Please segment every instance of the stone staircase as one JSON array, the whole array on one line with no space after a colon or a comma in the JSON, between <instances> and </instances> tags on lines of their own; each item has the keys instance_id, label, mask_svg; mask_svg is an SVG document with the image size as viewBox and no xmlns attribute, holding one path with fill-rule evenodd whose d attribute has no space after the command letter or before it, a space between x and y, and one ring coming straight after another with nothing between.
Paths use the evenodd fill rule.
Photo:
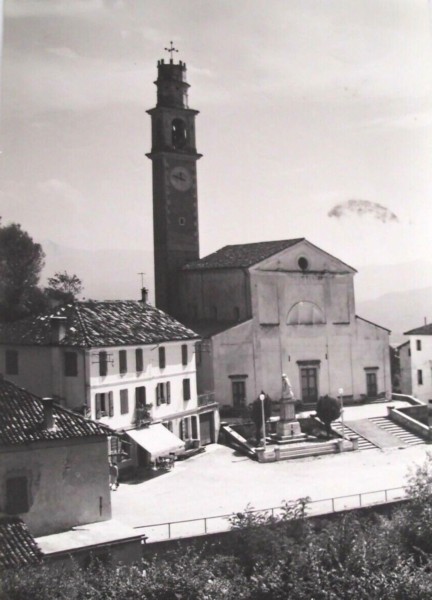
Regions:
<instances>
[{"instance_id":1,"label":"stone staircase","mask_svg":"<svg viewBox=\"0 0 432 600\"><path fill-rule=\"evenodd\" d=\"M352 429L351 429L346 423L342 429L342 423L340 421L336 421L332 423L332 430L341 435L344 428L344 436L347 437L354 436L358 438L358 450L367 450L379 448L379 446L370 441Z\"/></svg>"},{"instance_id":2,"label":"stone staircase","mask_svg":"<svg viewBox=\"0 0 432 600\"><path fill-rule=\"evenodd\" d=\"M423 438L416 434L407 430L399 425L390 420L388 417L373 417L368 419L377 426L382 429L399 439L407 446L412 446L416 445L425 444L426 442Z\"/></svg>"}]
</instances>

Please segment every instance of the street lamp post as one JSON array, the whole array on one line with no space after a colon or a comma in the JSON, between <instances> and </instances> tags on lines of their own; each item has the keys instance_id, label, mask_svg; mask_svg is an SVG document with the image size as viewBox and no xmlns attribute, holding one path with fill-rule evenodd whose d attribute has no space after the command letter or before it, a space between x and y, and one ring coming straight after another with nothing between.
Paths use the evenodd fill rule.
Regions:
<instances>
[{"instance_id":1,"label":"street lamp post","mask_svg":"<svg viewBox=\"0 0 432 600\"><path fill-rule=\"evenodd\" d=\"M342 449L343 451L344 431L344 414L343 399L343 395L344 391L343 388L339 388L338 392L340 400L341 410L341 414L342 434Z\"/></svg>"},{"instance_id":2,"label":"street lamp post","mask_svg":"<svg viewBox=\"0 0 432 600\"><path fill-rule=\"evenodd\" d=\"M262 420L263 439L263 443L264 451L266 450L266 438L265 417L265 411L264 402L266 397L265 392L261 391L259 398L261 402Z\"/></svg>"}]
</instances>

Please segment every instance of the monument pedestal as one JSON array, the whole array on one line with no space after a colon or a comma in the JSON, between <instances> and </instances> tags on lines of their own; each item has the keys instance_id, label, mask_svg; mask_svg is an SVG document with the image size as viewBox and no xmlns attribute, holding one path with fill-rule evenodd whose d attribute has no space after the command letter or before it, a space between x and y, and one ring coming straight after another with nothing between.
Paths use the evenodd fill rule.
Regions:
<instances>
[{"instance_id":1,"label":"monument pedestal","mask_svg":"<svg viewBox=\"0 0 432 600\"><path fill-rule=\"evenodd\" d=\"M276 437L275 441L279 445L301 442L307 438L306 434L302 433L299 422L296 420L295 413L295 399L291 397L283 397L280 402L280 420L276 426Z\"/></svg>"}]
</instances>

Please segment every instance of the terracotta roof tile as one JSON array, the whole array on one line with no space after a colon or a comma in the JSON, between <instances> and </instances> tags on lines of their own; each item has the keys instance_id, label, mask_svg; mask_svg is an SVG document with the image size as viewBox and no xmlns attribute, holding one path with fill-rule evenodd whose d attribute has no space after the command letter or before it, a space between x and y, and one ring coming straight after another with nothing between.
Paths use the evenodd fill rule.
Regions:
<instances>
[{"instance_id":1,"label":"terracotta roof tile","mask_svg":"<svg viewBox=\"0 0 432 600\"><path fill-rule=\"evenodd\" d=\"M420 327L404 332L404 335L432 335L432 324L427 324Z\"/></svg>"},{"instance_id":2,"label":"terracotta roof tile","mask_svg":"<svg viewBox=\"0 0 432 600\"><path fill-rule=\"evenodd\" d=\"M65 335L58 344L64 346L87 347L96 347L159 343L180 340L196 339L198 335L164 312L150 305L137 301L86 301L61 306L49 313L0 326L0 343L14 345L52 345L52 317L65 317Z\"/></svg>"},{"instance_id":3,"label":"terracotta roof tile","mask_svg":"<svg viewBox=\"0 0 432 600\"><path fill-rule=\"evenodd\" d=\"M43 556L42 552L31 534L22 520L16 517L0 517L0 568L13 568L25 566L37 563L41 561Z\"/></svg>"},{"instance_id":4,"label":"terracotta roof tile","mask_svg":"<svg viewBox=\"0 0 432 600\"><path fill-rule=\"evenodd\" d=\"M225 246L217 251L197 261L189 263L183 268L186 270L214 269L223 268L244 268L252 266L271 256L288 248L304 240L306 238L297 238L295 239L263 242Z\"/></svg>"},{"instance_id":5,"label":"terracotta roof tile","mask_svg":"<svg viewBox=\"0 0 432 600\"><path fill-rule=\"evenodd\" d=\"M24 444L34 442L84 438L91 436L106 436L112 432L108 427L85 418L55 404L53 406L53 415L55 419L55 427L51 430L45 429L43 425L43 403L41 399L5 380L0 380L0 446L6 446Z\"/></svg>"}]
</instances>

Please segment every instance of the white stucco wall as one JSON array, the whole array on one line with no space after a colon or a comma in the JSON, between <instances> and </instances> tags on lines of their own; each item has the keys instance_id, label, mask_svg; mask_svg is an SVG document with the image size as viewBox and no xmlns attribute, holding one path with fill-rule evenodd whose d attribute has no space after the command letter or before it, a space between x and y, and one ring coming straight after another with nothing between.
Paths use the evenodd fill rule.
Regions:
<instances>
[{"instance_id":1,"label":"white stucco wall","mask_svg":"<svg viewBox=\"0 0 432 600\"><path fill-rule=\"evenodd\" d=\"M411 357L411 377L412 395L420 400L426 402L432 398L432 336L427 335L409 336L409 342ZM418 371L422 371L422 378L423 382L421 385L418 380ZM421 344L421 350L417 350L417 339Z\"/></svg>"},{"instance_id":2,"label":"white stucco wall","mask_svg":"<svg viewBox=\"0 0 432 600\"><path fill-rule=\"evenodd\" d=\"M114 413L112 417L106 416L98 420L115 429L123 428L127 429L134 427L135 415L135 388L145 385L146 391L146 404L152 404L150 411L153 420L172 418L179 413L197 408L197 396L195 354L195 341L187 342L171 342L160 344L165 348L166 368L159 368L159 345L101 348L93 349L90 354L91 417L96 419L96 394L112 392ZM158 383L170 382L170 404L164 403L157 407L156 398L156 390ZM99 376L99 351L106 351L108 355L108 371L106 376ZM120 390L128 390L129 410L127 414L121 414L120 407ZM127 354L127 373L121 374L119 370L119 350L125 350ZM136 372L135 351L138 347L143 349L143 372ZM190 379L190 400L183 400L183 379ZM181 347L185 343L188 348L188 358L187 365L182 365L182 352Z\"/></svg>"},{"instance_id":3,"label":"white stucco wall","mask_svg":"<svg viewBox=\"0 0 432 600\"><path fill-rule=\"evenodd\" d=\"M412 384L411 361L411 354L410 345L409 341L406 343L399 347L400 373L400 386L402 394L413 395Z\"/></svg>"},{"instance_id":4,"label":"white stucco wall","mask_svg":"<svg viewBox=\"0 0 432 600\"><path fill-rule=\"evenodd\" d=\"M54 397L61 404L70 408L82 406L85 402L85 394L86 366L85 351L82 349L53 346L6 346L0 345L0 370L6 379L40 397ZM64 376L64 352L77 352L78 376ZM13 375L6 373L5 356L7 350L16 350L18 354L18 375Z\"/></svg>"},{"instance_id":5,"label":"white stucco wall","mask_svg":"<svg viewBox=\"0 0 432 600\"><path fill-rule=\"evenodd\" d=\"M82 438L74 441L61 441L31 444L27 446L11 447L9 451L2 450L0 457L0 510L4 511L6 507L6 478L11 477L27 476L30 507L29 512L18 515L25 521L33 535L40 536L65 530L76 525L106 520L111 518L111 505L109 485L107 442L105 438L99 440Z\"/></svg>"}]
</instances>

